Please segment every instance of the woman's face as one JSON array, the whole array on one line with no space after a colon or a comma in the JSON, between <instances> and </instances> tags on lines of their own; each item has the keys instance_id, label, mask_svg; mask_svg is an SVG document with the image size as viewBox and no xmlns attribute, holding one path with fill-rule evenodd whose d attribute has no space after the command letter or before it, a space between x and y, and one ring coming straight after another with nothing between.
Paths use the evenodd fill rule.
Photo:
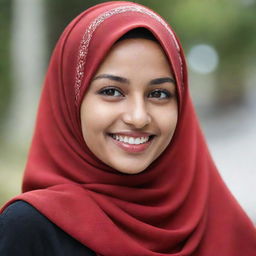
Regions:
<instances>
[{"instance_id":1,"label":"woman's face","mask_svg":"<svg viewBox=\"0 0 256 256\"><path fill-rule=\"evenodd\" d=\"M81 109L81 122L83 137L89 149L93 152L96 157L109 166L120 172L128 174L136 174L141 172L147 168L166 148L171 141L177 122L177 104L176 89L173 75L167 59L161 47L156 42L144 39L126 39L115 44L105 59L101 64L97 72L91 82L82 102Z\"/></svg>"}]
</instances>

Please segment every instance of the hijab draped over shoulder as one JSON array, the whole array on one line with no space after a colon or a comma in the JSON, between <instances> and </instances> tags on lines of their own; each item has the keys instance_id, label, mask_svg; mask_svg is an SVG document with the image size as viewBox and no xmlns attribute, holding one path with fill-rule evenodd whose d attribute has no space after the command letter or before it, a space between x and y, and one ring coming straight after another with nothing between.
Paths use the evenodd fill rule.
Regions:
<instances>
[{"instance_id":1,"label":"hijab draped over shoulder","mask_svg":"<svg viewBox=\"0 0 256 256\"><path fill-rule=\"evenodd\" d=\"M167 255L184 256L188 255L205 256L256 256L256 233L252 224L229 191L218 173L209 153L191 102L188 89L187 69L182 48L173 30L157 13L137 3L113 1L97 5L83 12L68 25L61 36L54 50L46 77L40 101L35 131L26 167L23 184L23 193L6 204L4 208L16 200L24 200L33 206L64 231L99 255L110 256L154 256ZM142 172L134 175L122 174L101 162L90 152L83 139L80 121L80 108L83 97L94 74L113 44L128 31L141 27L149 30L161 45L168 59L176 80L179 106L178 122L173 139L161 156Z\"/></svg>"}]
</instances>

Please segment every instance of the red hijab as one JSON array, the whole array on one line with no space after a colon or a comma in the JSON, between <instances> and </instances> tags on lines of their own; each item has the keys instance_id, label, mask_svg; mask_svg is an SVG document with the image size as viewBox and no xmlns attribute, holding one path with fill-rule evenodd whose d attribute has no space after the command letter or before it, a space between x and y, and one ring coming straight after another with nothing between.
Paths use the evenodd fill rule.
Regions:
<instances>
[{"instance_id":1,"label":"red hijab","mask_svg":"<svg viewBox=\"0 0 256 256\"><path fill-rule=\"evenodd\" d=\"M17 200L24 200L32 205L60 228L99 255L112 256L196 255L201 256L256 256L256 232L251 222L230 193L220 177L210 156L199 126L189 95L186 65L180 44L173 31L161 17L149 9L135 3L114 1L101 4L84 11L69 24L60 38L53 53L42 92L35 131L25 172L23 187L24 193L8 202L5 207ZM170 61L176 79L179 101L179 118L177 127L171 143L159 158L140 174L132 175L121 174L98 160L89 150L83 140L80 122L80 107L82 99L93 75L113 44L125 33L137 27L143 27L151 31L161 45Z\"/></svg>"}]
</instances>

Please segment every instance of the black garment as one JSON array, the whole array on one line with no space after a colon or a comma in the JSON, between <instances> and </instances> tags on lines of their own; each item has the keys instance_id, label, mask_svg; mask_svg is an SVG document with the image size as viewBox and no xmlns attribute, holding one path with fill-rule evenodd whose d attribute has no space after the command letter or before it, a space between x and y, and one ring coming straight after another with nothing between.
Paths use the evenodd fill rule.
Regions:
<instances>
[{"instance_id":1,"label":"black garment","mask_svg":"<svg viewBox=\"0 0 256 256\"><path fill-rule=\"evenodd\" d=\"M17 201L10 205L0 216L0 256L59 256L57 255L65 256L91 256L96 254L86 247L74 239L59 228L45 217L33 207L29 204L23 201Z\"/></svg>"}]
</instances>

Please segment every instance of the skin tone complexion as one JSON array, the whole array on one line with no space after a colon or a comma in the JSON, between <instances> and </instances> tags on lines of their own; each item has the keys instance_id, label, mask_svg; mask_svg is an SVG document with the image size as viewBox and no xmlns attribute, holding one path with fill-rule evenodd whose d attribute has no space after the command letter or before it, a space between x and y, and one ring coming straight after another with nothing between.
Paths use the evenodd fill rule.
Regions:
<instances>
[{"instance_id":1,"label":"skin tone complexion","mask_svg":"<svg viewBox=\"0 0 256 256\"><path fill-rule=\"evenodd\" d=\"M177 106L176 87L174 77L167 59L162 49L159 44L153 41L145 39L126 39L116 43L103 61L91 82L82 102L80 115L83 137L88 147L96 157L106 164L122 173L129 174L138 174L147 168L166 148L170 142L174 133L177 122L178 111Z\"/></svg>"}]
</instances>

